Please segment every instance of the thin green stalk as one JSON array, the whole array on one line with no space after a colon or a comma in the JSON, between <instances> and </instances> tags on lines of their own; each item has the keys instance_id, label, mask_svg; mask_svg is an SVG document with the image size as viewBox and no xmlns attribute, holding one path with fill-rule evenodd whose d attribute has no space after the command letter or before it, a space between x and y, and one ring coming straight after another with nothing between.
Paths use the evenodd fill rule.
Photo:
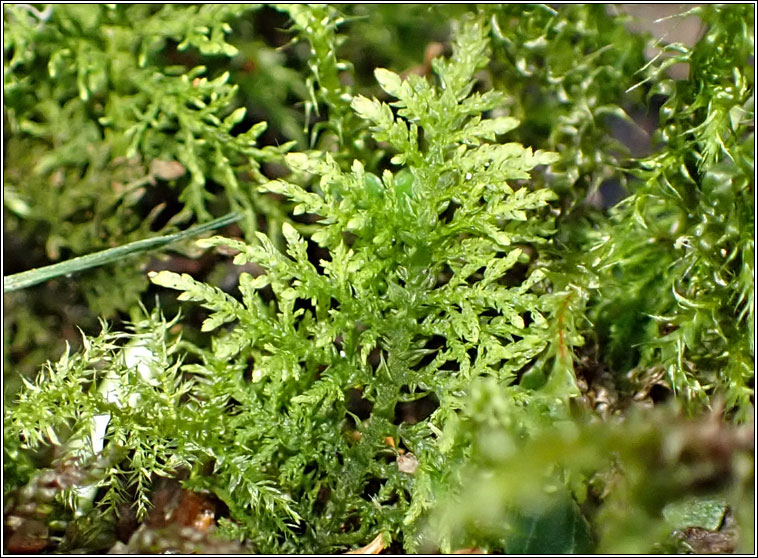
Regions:
<instances>
[{"instance_id":1,"label":"thin green stalk","mask_svg":"<svg viewBox=\"0 0 758 558\"><path fill-rule=\"evenodd\" d=\"M180 240L194 236L236 222L240 217L239 213L233 212L209 222L177 233L135 241L121 246L74 258L44 267L32 269L27 271L4 277L4 293L22 289L48 280L55 277L75 273L87 269L100 266L128 256L160 248Z\"/></svg>"}]
</instances>

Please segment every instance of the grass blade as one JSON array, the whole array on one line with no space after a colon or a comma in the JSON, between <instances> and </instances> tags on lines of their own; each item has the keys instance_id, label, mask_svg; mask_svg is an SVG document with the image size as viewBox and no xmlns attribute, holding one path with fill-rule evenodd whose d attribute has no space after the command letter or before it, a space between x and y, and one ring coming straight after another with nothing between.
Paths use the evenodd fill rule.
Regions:
<instances>
[{"instance_id":1,"label":"grass blade","mask_svg":"<svg viewBox=\"0 0 758 558\"><path fill-rule=\"evenodd\" d=\"M87 269L100 266L128 256L161 248L170 244L232 223L240 219L240 215L233 212L217 219L177 233L135 241L121 246L74 258L65 261L4 277L4 293L22 289L48 280L52 278L77 272Z\"/></svg>"}]
</instances>

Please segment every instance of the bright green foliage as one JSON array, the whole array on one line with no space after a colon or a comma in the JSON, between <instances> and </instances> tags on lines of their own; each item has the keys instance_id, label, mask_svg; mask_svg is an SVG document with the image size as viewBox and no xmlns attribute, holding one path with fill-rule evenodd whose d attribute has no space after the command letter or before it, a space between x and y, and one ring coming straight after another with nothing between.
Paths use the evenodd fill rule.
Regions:
<instances>
[{"instance_id":1,"label":"bright green foliage","mask_svg":"<svg viewBox=\"0 0 758 558\"><path fill-rule=\"evenodd\" d=\"M309 133L309 147L330 152L343 169L349 168L354 158L360 158L373 171L384 152L370 141L365 122L350 108L354 95L350 82L355 80L353 62L337 57L346 37L338 32L351 20L333 5L277 5L278 9L288 14L291 20L291 27L287 30L293 33L293 42L299 46L304 43L308 45L309 56L306 62L308 73L305 79L308 95L304 102L305 122L305 131ZM329 118L318 118L325 116L326 112Z\"/></svg>"},{"instance_id":2,"label":"bright green foliage","mask_svg":"<svg viewBox=\"0 0 758 558\"><path fill-rule=\"evenodd\" d=\"M193 218L204 222L235 208L244 217L239 224L247 235L257 230L254 185L266 180L258 168L264 161L279 160L286 146L257 148L256 141L267 125L245 119L245 106L239 106L238 87L229 82L229 72L212 68L219 59L227 64L237 49L226 40L231 22L251 13L254 7L243 5L51 5L41 9L24 4L4 4L4 193L5 233L16 242L26 269L152 237L157 228L173 233ZM94 333L98 317L112 318L135 307L149 284L141 268L147 257L129 261L120 261L76 277L67 291L58 288L37 297L42 301L63 299L77 309L75 317L60 316L60 311L38 302L38 314L25 327L39 340L47 327L76 331L69 321ZM10 325L5 338L20 352L34 352L36 347L19 343L22 332ZM6 354L4 364L30 374L43 360L11 361ZM49 343L47 351L60 352L60 346ZM222 195L210 194L217 187Z\"/></svg>"},{"instance_id":3,"label":"bright green foliage","mask_svg":"<svg viewBox=\"0 0 758 558\"><path fill-rule=\"evenodd\" d=\"M367 539L378 529L400 529L403 521L411 526L419 510L431 504L422 488L442 467L432 433L454 409L456 396L477 376L493 376L508 384L516 371L543 349L546 322L533 286L540 281L539 273L515 288L503 284L503 277L523 256L518 244L541 242L549 228L536 221L530 226L526 215L545 206L552 192L510 188L507 181L527 178L529 168L552 161L554 156L512 144L488 143L517 124L512 118L482 119L480 114L503 101L498 94L471 94L473 71L487 63L487 43L483 21L471 19L460 32L451 60L433 64L443 86L437 90L419 76L405 81L386 69L375 72L384 89L397 98L398 118L387 104L359 96L352 103L358 115L371 122L374 136L398 151L392 162L404 167L398 171L384 170L381 181L355 160L350 173L342 172L329 154L289 154L286 161L300 175L315 175L314 192L280 179L262 187L296 201L295 214L310 213L323 217L311 240L330 254L315 267L308 259L308 242L288 223L283 228L288 254L281 254L263 233L252 246L221 238L205 241L204 245L227 245L240 251L235 263L256 262L266 273L240 276L241 301L185 275L159 273L152 281L183 291L182 299L200 301L213 312L202 326L207 332L234 321L234 328L213 338L214 355L192 370L207 377L197 388L223 407L232 396L238 403L233 426L217 433L225 455L216 457L213 479L197 479L198 484L228 499L230 486L254 495L271 484L290 496L297 535L285 532L284 549L330 550ZM431 396L440 402L441 412L417 424L396 424L397 403ZM254 507L237 509L262 552L273 550L272 532L254 527L274 520ZM417 490L411 476L398 470L387 436L418 457ZM373 408L363 421L350 410L345 394L352 388ZM359 527L340 534L338 525L353 514ZM259 291L270 288L275 300L265 303ZM370 482L382 485L374 495L364 495ZM245 367L251 367L252 383L241 383ZM322 510L314 511L325 490L330 494ZM442 216L452 203L457 206L450 219ZM418 141L419 129L424 129L424 146ZM416 501L408 516L409 497ZM357 432L357 443L345 430Z\"/></svg>"},{"instance_id":4,"label":"bright green foliage","mask_svg":"<svg viewBox=\"0 0 758 558\"><path fill-rule=\"evenodd\" d=\"M293 20L292 30L307 38L310 44L310 57L308 61L308 67L311 73L306 82L310 97L305 106L306 120L312 110L319 114L319 104L323 103L329 111L330 119L324 123L333 129L341 144L343 140L344 120L351 97L350 88L343 86L339 76L340 71L350 71L350 65L345 61L337 59L337 49L344 38L337 35L337 28L345 22L334 7L323 5L281 5L280 9L285 10ZM312 128L311 144L314 143L315 136L321 126L317 125Z\"/></svg>"},{"instance_id":5,"label":"bright green foliage","mask_svg":"<svg viewBox=\"0 0 758 558\"><path fill-rule=\"evenodd\" d=\"M7 6L5 50L13 53L5 66L5 93L10 127L41 141L54 143L58 149L39 159L35 172L43 177L56 170L79 170L85 165L102 168L95 156L98 150L109 150L108 159L140 157L132 166L151 163L155 159L179 162L189 173L182 198L192 212L207 218L205 177L213 178L233 190L239 189L233 168L242 157L255 159L258 151L251 147L262 130L259 125L240 135L229 136L230 129L244 117L244 108L230 114L236 89L227 84L227 74L207 80L204 67L185 68L165 60L166 41L176 41L178 51L196 47L202 55L233 55L237 50L223 40L230 27L224 22L251 8L231 5L194 7L133 5L129 6L50 6L48 18L37 22L25 7ZM175 177L155 173L157 179L176 180L182 173ZM230 198L241 205L241 196L232 194ZM70 211L81 210L69 200ZM22 197L29 188L20 187L19 193ZM75 175L58 179L77 180ZM47 99L39 104L35 98Z\"/></svg>"},{"instance_id":6,"label":"bright green foliage","mask_svg":"<svg viewBox=\"0 0 758 558\"><path fill-rule=\"evenodd\" d=\"M4 188L10 233L49 232L49 259L144 240L162 212L150 193L167 190L179 208L169 227L235 210L241 215L242 238L213 237L195 244L223 261L201 276L165 271L149 273L153 285L178 291L187 316L169 321L136 305L149 277L129 260L89 275L95 311L130 310L132 329L85 337L82 353L67 352L22 388L4 413L6 495L39 486L43 468L77 467L88 472L42 511L70 523L59 549L110 549L122 503L146 517L156 476L179 477L190 490L210 492L225 504L218 531L260 553L344 552L380 536L407 551L451 551L465 547L512 553L687 551L680 534L691 527L719 529L735 518L738 550L752 550L754 464L748 428L729 425L753 416L754 240L752 13L741 6L704 6L695 10L709 26L696 46L662 45L675 58L644 63L646 37L628 31L610 7L592 5L389 6L58 6L48 8L6 7L6 87L9 161ZM614 139L619 122L663 101L653 154L636 160ZM32 295L14 293L8 348L31 360L30 344L52 342L40 333ZM256 34L258 25L284 15L282 49ZM632 194L609 211L598 192L615 182ZM649 387L657 381L674 390L672 405L653 405ZM673 82L664 70L677 60L690 63L690 78ZM271 130L244 117L245 110L270 122ZM425 62L424 51L445 53ZM655 407L640 413L638 401Z\"/></svg>"}]
</instances>

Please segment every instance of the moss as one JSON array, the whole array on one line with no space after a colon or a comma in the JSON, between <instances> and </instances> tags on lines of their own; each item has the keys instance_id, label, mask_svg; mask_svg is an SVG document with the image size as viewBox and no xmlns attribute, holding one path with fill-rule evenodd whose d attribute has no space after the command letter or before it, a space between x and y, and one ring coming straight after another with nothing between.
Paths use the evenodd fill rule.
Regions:
<instances>
[{"instance_id":1,"label":"moss","mask_svg":"<svg viewBox=\"0 0 758 558\"><path fill-rule=\"evenodd\" d=\"M66 259L73 274L5 297L12 311L5 332L10 391L4 414L6 493L12 500L7 523L15 549L107 551L132 521L142 524L127 549L171 536L176 548L213 547L207 519L186 517L195 534L169 529L152 515L157 477L180 479L188 497L218 511L215 534L259 553L341 552L371 543L412 552L473 548L501 552L650 552L682 547L690 526L665 519L682 500L697 512L718 500L722 525L739 548L750 546L752 457L743 426L753 414L754 253L752 15L744 6L704 6L691 10L709 26L695 46L657 45L674 57L644 61L650 37L627 30L626 20L599 6L179 6L10 6L5 7L6 228L32 259L12 263L18 271ZM646 155L632 154L617 137L618 123L660 107L659 123ZM85 273L70 258L104 250L138 255ZM665 69L678 61L690 63L690 77L674 81ZM186 238L222 222L222 235L190 242ZM74 346L55 362L56 342L66 330ZM78 311L61 312L59 290L68 292ZM616 188L619 204L605 203L603 193ZM169 243L172 254L142 251ZM406 26L427 21L412 37Z\"/></svg>"}]
</instances>

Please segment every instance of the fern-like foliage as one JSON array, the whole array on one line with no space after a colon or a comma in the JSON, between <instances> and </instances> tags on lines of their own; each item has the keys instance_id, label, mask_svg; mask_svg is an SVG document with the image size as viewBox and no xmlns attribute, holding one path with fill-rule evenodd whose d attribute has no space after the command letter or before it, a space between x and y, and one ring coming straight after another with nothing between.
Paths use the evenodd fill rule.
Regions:
<instances>
[{"instance_id":1,"label":"fern-like foliage","mask_svg":"<svg viewBox=\"0 0 758 558\"><path fill-rule=\"evenodd\" d=\"M311 74L305 82L310 96L306 103L306 125L312 110L318 115L320 104L326 105L329 111L329 119L324 121L322 126L317 125L312 128L311 144L313 144L320 128L324 125L332 128L341 143L345 132L343 123L351 98L350 88L344 85L340 79L340 73L351 69L347 61L337 59L337 51L344 38L337 34L338 27L345 23L345 19L334 7L325 5L280 5L280 9L284 10L290 15L293 25L291 29L306 38L310 44L310 56L307 64Z\"/></svg>"},{"instance_id":2,"label":"fern-like foliage","mask_svg":"<svg viewBox=\"0 0 758 558\"><path fill-rule=\"evenodd\" d=\"M31 25L27 8L8 6L5 49L12 53L6 65L6 91L10 127L60 146L38 162L37 172L43 175L62 167L95 163L89 144L99 145L101 138L107 139L112 158L140 156L138 163L149 164L153 159L177 161L188 171L182 198L191 212L208 219L206 178L213 178L230 190L232 205L244 204L236 174L243 158L247 165L264 155L253 147L262 125L253 127L245 133L230 135L230 130L244 118L244 107L232 112L236 88L227 83L228 73L207 80L204 66L187 68L164 59L167 42L175 42L178 53L194 47L202 56L233 56L237 50L223 39L231 28L227 22L251 9L245 6L222 6L184 7L168 5L158 10L148 6L51 6L48 19ZM34 98L51 99L43 103L35 103ZM44 67L37 61L48 59ZM155 178L178 179L159 175Z\"/></svg>"},{"instance_id":3,"label":"fern-like foliage","mask_svg":"<svg viewBox=\"0 0 758 558\"><path fill-rule=\"evenodd\" d=\"M275 111L292 94L306 102L304 145L260 148L254 144L265 128L244 118L235 87L217 66L234 55L231 22L243 37L252 32L248 6L15 6L6 7L6 94L11 137L5 188L11 233L30 223L52 223L48 257L143 237L160 211L142 198L158 181L177 188L184 207L169 227L193 215L201 221L220 207L239 210L242 237L204 239L198 247L234 255L236 284L221 265L204 278L164 271L149 273L153 285L178 291L202 325L132 308L132 326L84 338L82 352L68 352L23 386L4 411L5 494L24 503L12 512L62 531L59 549L111 549L119 516L131 504L141 520L150 515L152 485L158 476L181 478L185 487L223 501L217 531L261 553L342 552L378 539L410 552L467 548L516 553L662 550L671 531L695 526L675 517L691 503L717 525L735 515L742 549L750 541L752 464L747 429L724 423L751 417L754 345L753 84L746 54L753 46L753 17L740 6L704 6L695 10L711 26L695 47L662 46L676 56L643 66L645 40L602 6L493 6L445 8L440 14L459 14L448 51L430 29L402 43L419 47L364 76L353 49L382 41L378 31L361 44L354 31L367 28L363 7L277 6L260 11L287 24L293 42L275 53L256 38L229 66L251 89L277 75L274 91L256 96L284 133L303 122L296 110ZM611 122L643 100L664 101L653 154L638 161L627 157L612 139ZM139 269L123 261L117 271L101 270L95 298L104 299L124 281L135 300L146 285ZM13 302L12 351L42 341L23 320L35 314L34 297L21 292ZM671 407L638 414L634 402L648 397L638 385L665 381L676 393ZM599 187L609 179L628 185L632 195L609 212L594 201ZM372 7L383 21L421 17L426 7ZM722 393L728 414L690 423L679 411L716 407ZM661 73L673 62L689 62L691 78L672 82ZM603 421L592 406L609 385L613 418ZM407 70L425 51L447 53ZM67 480L53 489L45 481L56 474ZM390 56L396 45L385 45L376 56ZM226 195L211 199L212 182Z\"/></svg>"},{"instance_id":4,"label":"fern-like foliage","mask_svg":"<svg viewBox=\"0 0 758 558\"><path fill-rule=\"evenodd\" d=\"M215 477L196 481L222 495L230 485L254 495L270 486L291 497L292 525L284 531L284 549L303 548L328 550L363 540L379 527L409 525L427 505L423 486L442 468L433 434L455 410L455 399L475 376L494 376L505 384L515 380L517 371L545 348L546 324L534 286L541 281L539 273L513 287L504 280L510 269L527 259L519 246L543 242L551 231L548 223L526 217L540 211L554 195L549 191L516 186L534 166L554 161L553 154L532 151L514 143L491 143L518 124L512 117L484 118L481 114L504 102L498 92L472 93L474 72L488 63L487 25L480 19L467 19L457 38L452 59L433 61L439 87L416 75L406 81L385 69L375 71L382 88L396 99L393 106L358 95L351 103L355 112L370 123L375 140L387 143L395 154L380 178L366 170L359 159L345 173L328 153L292 153L286 159L296 176L312 184L312 191L292 181L276 180L261 187L296 202L295 214L316 214L320 224L309 240L285 223L286 253L280 253L263 233L253 245L219 238L204 243L237 249L236 263L255 262L266 271L259 276L241 275L239 300L185 276L161 272L152 281L184 291L180 298L199 301L213 312L203 326L207 331L233 321L231 330L214 338L214 355L204 364L206 381L198 386L211 401L225 393L237 400L232 427L217 433L226 455L215 460ZM424 398L435 399L441 409L428 420L408 425L396 419L399 403ZM271 531L252 529L269 514L263 507L250 505L245 523L262 550L272 549ZM397 469L392 445L416 454L420 466L414 477ZM349 405L348 392L358 393L369 411L363 418ZM331 522L355 515L355 524L341 533ZM319 248L325 256L317 266L309 261L308 251ZM247 367L251 381L242 381ZM411 537L403 541L412 550Z\"/></svg>"},{"instance_id":5,"label":"fern-like foliage","mask_svg":"<svg viewBox=\"0 0 758 558\"><path fill-rule=\"evenodd\" d=\"M257 194L251 186L266 181L260 169L266 161L279 160L288 147L285 139L276 147L259 147L258 141L268 124L254 122L239 101L239 87L231 82L229 69L240 55L229 37L233 24L253 14L253 6L42 5L3 5L4 91L4 227L9 239L7 274L151 237L158 228L168 233L189 225L189 220L206 221L234 209L243 216L239 224L247 235L258 229L257 215L272 207L256 205ZM74 332L77 325L89 333L97 332L97 317L111 319L136 307L149 284L141 267L148 258L133 261L122 261L76 276L76 280L35 290L35 295L13 294L7 298L18 307L35 307L30 320L9 322L4 339L15 349L4 353L4 366L28 377L50 356L60 353L63 343L44 339L48 328ZM65 298L78 311L65 317L53 307ZM270 76L266 65L258 73L265 82ZM33 353L46 350L49 355L40 358ZM261 57L272 49L260 48ZM78 343L73 332L68 342ZM23 363L15 355L26 355Z\"/></svg>"}]
</instances>

